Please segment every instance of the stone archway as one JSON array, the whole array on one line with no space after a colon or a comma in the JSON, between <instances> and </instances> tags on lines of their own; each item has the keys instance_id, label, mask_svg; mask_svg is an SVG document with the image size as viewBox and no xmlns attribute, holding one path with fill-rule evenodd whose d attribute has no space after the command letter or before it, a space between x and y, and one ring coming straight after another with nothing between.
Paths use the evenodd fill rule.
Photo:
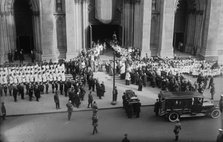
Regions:
<instances>
[{"instance_id":1,"label":"stone archway","mask_svg":"<svg viewBox=\"0 0 223 142\"><path fill-rule=\"evenodd\" d=\"M188 53L193 55L197 55L201 49L202 47L202 41L204 34L203 36L205 17L205 4L203 1L201 4L200 0L177 0L175 12L174 32L173 37L173 43L174 49L180 50L180 52L183 52Z\"/></svg>"},{"instance_id":2,"label":"stone archway","mask_svg":"<svg viewBox=\"0 0 223 142\"><path fill-rule=\"evenodd\" d=\"M9 52L14 52L17 47L16 46L16 34L15 17L15 13L14 8L15 0L0 0L0 25L0 41L1 39L0 45L1 49L0 47L0 63L4 63L4 62L8 61L8 60L7 56ZM42 54L40 37L40 22L39 1L37 0L28 0L30 7L31 5L32 15L32 24L33 22L32 29L33 27L34 49L36 54L36 58L37 60L41 60L40 55Z\"/></svg>"}]
</instances>

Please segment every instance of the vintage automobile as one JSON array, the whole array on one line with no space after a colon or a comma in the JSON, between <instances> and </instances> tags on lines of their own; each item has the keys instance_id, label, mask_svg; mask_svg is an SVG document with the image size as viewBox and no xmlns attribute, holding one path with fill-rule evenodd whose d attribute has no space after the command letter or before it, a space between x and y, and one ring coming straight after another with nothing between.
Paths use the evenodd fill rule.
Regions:
<instances>
[{"instance_id":1,"label":"vintage automobile","mask_svg":"<svg viewBox=\"0 0 223 142\"><path fill-rule=\"evenodd\" d=\"M126 90L123 95L122 97L123 101L123 107L125 110L128 117L128 118L132 118L133 115L136 115L137 117L137 113L140 113L140 109L141 105L140 101L134 91L130 90Z\"/></svg>"},{"instance_id":2,"label":"vintage automobile","mask_svg":"<svg viewBox=\"0 0 223 142\"><path fill-rule=\"evenodd\" d=\"M158 108L159 112L159 116L162 116L166 118L171 122L175 122L177 119L185 117L208 116L210 116L212 118L217 118L219 117L221 112L220 112L219 108L215 106L213 102L209 99L203 98L205 97L201 94L197 92L173 92L161 91L159 95L159 99L158 101L159 105L154 105L160 107Z\"/></svg>"}]
</instances>

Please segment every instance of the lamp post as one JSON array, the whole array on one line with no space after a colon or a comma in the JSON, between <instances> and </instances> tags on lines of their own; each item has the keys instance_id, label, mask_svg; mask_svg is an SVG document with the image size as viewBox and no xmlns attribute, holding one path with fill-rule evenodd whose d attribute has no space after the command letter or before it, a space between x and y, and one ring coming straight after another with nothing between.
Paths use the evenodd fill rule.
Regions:
<instances>
[{"instance_id":1,"label":"lamp post","mask_svg":"<svg viewBox=\"0 0 223 142\"><path fill-rule=\"evenodd\" d=\"M223 113L222 109L223 103L223 93L220 97L219 105L221 112L221 129L223 129Z\"/></svg>"},{"instance_id":2,"label":"lamp post","mask_svg":"<svg viewBox=\"0 0 223 142\"><path fill-rule=\"evenodd\" d=\"M115 67L115 59L116 61L115 54L116 56L115 51L113 51L113 85L112 96L112 100L111 104L114 105L116 105L117 101L116 103L117 95L116 97L114 93L116 92L115 91L115 70L116 72Z\"/></svg>"}]
</instances>

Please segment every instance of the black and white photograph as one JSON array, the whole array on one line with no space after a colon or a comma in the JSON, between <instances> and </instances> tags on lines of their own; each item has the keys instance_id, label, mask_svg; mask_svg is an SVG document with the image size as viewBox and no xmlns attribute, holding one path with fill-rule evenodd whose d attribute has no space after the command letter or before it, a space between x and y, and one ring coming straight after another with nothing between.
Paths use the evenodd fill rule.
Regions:
<instances>
[{"instance_id":1,"label":"black and white photograph","mask_svg":"<svg viewBox=\"0 0 223 142\"><path fill-rule=\"evenodd\" d=\"M0 0L0 142L223 142L223 10L223 0Z\"/></svg>"}]
</instances>

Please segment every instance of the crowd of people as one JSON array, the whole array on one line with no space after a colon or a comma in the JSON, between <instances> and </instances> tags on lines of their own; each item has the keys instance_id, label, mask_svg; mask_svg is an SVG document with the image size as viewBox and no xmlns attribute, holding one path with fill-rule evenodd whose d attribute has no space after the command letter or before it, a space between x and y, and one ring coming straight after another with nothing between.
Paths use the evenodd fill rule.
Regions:
<instances>
[{"instance_id":1,"label":"crowd of people","mask_svg":"<svg viewBox=\"0 0 223 142\"><path fill-rule=\"evenodd\" d=\"M19 61L22 65L25 58L24 57L24 53L23 49L19 49L18 51L17 49L13 52L11 49L8 53L8 61L9 63L13 63L15 61L19 60ZM31 50L29 54L30 57L33 64L35 61L35 54L33 50Z\"/></svg>"},{"instance_id":2,"label":"crowd of people","mask_svg":"<svg viewBox=\"0 0 223 142\"><path fill-rule=\"evenodd\" d=\"M172 59L168 58L150 57L146 56L146 57L142 59L138 59L136 55L133 59L131 52L125 49L124 53L123 52L124 49L118 49L122 47L115 45L117 46L112 46L115 51L121 55L116 61L115 68L115 71L113 65L113 61L109 61L104 64L106 72L111 75L113 75L113 72L120 75L120 79L126 80L126 85L134 84L138 85L138 90L142 92L142 87L149 85L153 87L157 87L167 91L197 91L203 93L206 88L210 89L211 96L212 100L215 93L215 88L213 80L215 76L219 76L223 74L223 66L216 63L218 62L208 62L204 60L199 60L190 57L186 58L174 58ZM190 76L197 77L197 81L193 82L184 75L186 74ZM207 84L209 80L209 85Z\"/></svg>"}]
</instances>

